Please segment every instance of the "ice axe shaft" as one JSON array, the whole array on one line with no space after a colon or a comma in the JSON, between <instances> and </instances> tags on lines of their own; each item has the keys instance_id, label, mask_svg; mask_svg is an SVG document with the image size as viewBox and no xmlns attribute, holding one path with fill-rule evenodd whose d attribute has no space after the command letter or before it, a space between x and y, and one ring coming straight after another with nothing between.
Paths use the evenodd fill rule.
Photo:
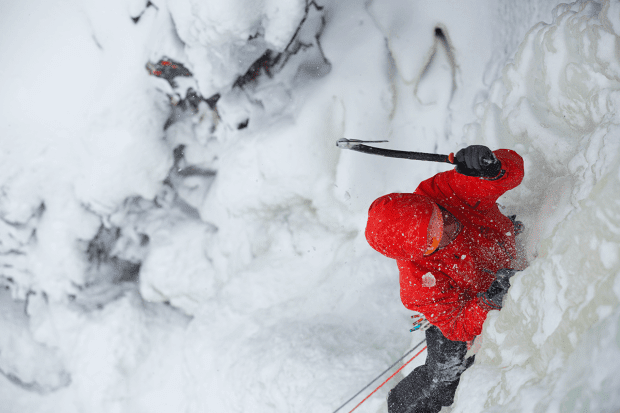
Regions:
<instances>
[{"instance_id":1,"label":"ice axe shaft","mask_svg":"<svg viewBox=\"0 0 620 413\"><path fill-rule=\"evenodd\" d=\"M416 160L439 162L454 164L454 155L452 152L448 155L395 150L379 148L362 144L365 143L371 143L388 142L386 141L364 141L344 138L337 141L336 146L342 149L348 149L364 153L389 157Z\"/></svg>"}]
</instances>

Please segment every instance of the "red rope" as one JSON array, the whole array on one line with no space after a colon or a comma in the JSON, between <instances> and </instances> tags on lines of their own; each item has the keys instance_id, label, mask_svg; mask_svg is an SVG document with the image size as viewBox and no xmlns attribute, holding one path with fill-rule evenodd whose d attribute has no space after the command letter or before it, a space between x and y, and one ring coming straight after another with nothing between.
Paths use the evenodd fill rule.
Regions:
<instances>
[{"instance_id":1,"label":"red rope","mask_svg":"<svg viewBox=\"0 0 620 413\"><path fill-rule=\"evenodd\" d=\"M351 413L355 410L363 403L382 387L385 384L404 368L408 364L416 357L424 351L427 347L426 345L424 348L423 348L409 360L405 363L397 370L372 392L352 409L349 413Z\"/></svg>"}]
</instances>

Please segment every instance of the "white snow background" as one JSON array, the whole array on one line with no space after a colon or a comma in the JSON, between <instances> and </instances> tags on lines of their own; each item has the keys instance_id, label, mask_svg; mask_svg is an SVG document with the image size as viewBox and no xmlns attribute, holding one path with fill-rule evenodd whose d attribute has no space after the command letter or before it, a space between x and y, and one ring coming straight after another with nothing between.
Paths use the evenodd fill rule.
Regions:
<instances>
[{"instance_id":1,"label":"white snow background","mask_svg":"<svg viewBox=\"0 0 620 413\"><path fill-rule=\"evenodd\" d=\"M522 237L532 265L515 277L503 310L488 315L475 365L463 374L452 412L617 412L620 407L620 1L580 2L489 0L316 0L201 0L21 1L1 0L0 17L0 413L72 412L332 412L424 336L410 331L410 313L400 304L396 264L372 250L363 237L367 209L373 199L385 193L413 191L420 181L450 166L377 157L339 150L334 143L341 138L390 141L386 148L448 153L472 143L517 150L525 159L526 176L522 185L499 200L509 213L517 213L528 229ZM169 83L146 69L163 58L182 63L193 75ZM386 392L403 377L401 373L355 411L386 413ZM238 81L268 49L272 65ZM186 103L188 87L203 97L195 107ZM340 410L349 412L371 389ZM424 362L424 352L404 372Z\"/></svg>"}]
</instances>

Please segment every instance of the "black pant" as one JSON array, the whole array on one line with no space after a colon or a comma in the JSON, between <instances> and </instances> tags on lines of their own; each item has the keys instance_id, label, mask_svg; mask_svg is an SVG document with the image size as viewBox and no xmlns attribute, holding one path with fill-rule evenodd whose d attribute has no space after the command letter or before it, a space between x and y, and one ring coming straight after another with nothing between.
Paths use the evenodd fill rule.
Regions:
<instances>
[{"instance_id":1,"label":"black pant","mask_svg":"<svg viewBox=\"0 0 620 413\"><path fill-rule=\"evenodd\" d=\"M467 349L466 342L447 340L436 326L432 326L426 331L427 349L427 358L425 364L418 367L391 390L388 396L388 413L438 413L442 407L451 405L459 382L461 373L473 363L474 356L465 360Z\"/></svg>"}]
</instances>

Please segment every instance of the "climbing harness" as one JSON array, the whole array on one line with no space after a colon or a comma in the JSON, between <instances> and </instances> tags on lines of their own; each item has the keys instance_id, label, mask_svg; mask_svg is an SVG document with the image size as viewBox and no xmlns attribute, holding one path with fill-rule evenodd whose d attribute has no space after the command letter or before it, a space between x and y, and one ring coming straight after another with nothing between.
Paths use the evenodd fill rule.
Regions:
<instances>
[{"instance_id":1,"label":"climbing harness","mask_svg":"<svg viewBox=\"0 0 620 413\"><path fill-rule=\"evenodd\" d=\"M412 332L419 330L424 331L428 329L431 325L421 313L418 313L410 317L413 319L413 328L409 330Z\"/></svg>"}]
</instances>

